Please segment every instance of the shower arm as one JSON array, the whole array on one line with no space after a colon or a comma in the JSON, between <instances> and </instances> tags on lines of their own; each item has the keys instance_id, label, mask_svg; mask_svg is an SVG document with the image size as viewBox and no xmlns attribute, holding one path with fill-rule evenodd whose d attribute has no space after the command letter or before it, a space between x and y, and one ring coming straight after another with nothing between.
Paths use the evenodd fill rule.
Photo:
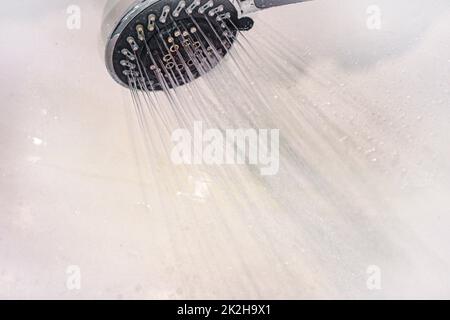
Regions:
<instances>
[{"instance_id":1,"label":"shower arm","mask_svg":"<svg viewBox=\"0 0 450 320\"><path fill-rule=\"evenodd\" d=\"M278 6L282 6L290 4L298 3L302 2L311 1L313 0L234 0L231 2L235 2L239 3L239 7L241 8L243 14L247 14L266 9Z\"/></svg>"}]
</instances>

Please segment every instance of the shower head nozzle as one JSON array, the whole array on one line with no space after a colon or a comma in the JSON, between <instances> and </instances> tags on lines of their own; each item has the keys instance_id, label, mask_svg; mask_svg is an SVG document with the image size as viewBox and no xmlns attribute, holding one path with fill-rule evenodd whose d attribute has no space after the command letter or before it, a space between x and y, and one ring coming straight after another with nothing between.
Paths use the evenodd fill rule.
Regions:
<instances>
[{"instance_id":1,"label":"shower head nozzle","mask_svg":"<svg viewBox=\"0 0 450 320\"><path fill-rule=\"evenodd\" d=\"M186 84L203 75L218 65L232 47L239 31L250 30L253 26L253 20L245 15L251 12L277 5L305 1L302 0L148 0L117 0L115 9L107 19L107 23L112 30L107 40L106 51L106 63L111 76L120 84L128 88L133 87L140 90L158 91L177 87Z\"/></svg>"}]
</instances>

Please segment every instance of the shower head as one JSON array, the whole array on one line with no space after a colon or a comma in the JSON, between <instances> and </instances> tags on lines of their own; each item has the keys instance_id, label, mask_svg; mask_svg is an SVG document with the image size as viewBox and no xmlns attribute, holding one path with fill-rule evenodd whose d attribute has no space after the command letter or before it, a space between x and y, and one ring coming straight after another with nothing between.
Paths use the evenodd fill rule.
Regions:
<instances>
[{"instance_id":1,"label":"shower head","mask_svg":"<svg viewBox=\"0 0 450 320\"><path fill-rule=\"evenodd\" d=\"M308 0L123 0L115 0L113 7L106 19L104 25L109 30L106 47L106 62L107 68L112 77L120 84L126 87L141 90L158 91L177 87L186 84L207 73L221 62L233 45L238 32L249 30L253 27L253 20L247 15L253 12L274 6L306 1Z\"/></svg>"}]
</instances>

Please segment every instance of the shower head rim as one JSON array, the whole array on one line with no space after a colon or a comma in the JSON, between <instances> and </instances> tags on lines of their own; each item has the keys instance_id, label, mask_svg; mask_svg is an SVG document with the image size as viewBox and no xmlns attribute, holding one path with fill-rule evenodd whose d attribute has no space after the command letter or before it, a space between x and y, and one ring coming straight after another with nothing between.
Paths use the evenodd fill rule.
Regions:
<instances>
[{"instance_id":1,"label":"shower head rim","mask_svg":"<svg viewBox=\"0 0 450 320\"><path fill-rule=\"evenodd\" d=\"M117 21L113 21L114 28L112 30L108 38L106 46L105 57L106 65L108 72L116 82L123 86L123 87L128 88L128 84L124 83L117 74L114 68L114 51L118 40L120 35L133 20L148 7L162 0L136 0L125 10L125 14Z\"/></svg>"}]
</instances>

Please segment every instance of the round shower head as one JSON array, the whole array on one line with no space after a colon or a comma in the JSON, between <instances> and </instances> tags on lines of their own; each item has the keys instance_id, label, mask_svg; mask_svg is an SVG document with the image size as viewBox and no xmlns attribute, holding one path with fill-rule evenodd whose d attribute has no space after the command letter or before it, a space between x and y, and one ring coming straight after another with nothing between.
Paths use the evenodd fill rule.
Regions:
<instances>
[{"instance_id":1,"label":"round shower head","mask_svg":"<svg viewBox=\"0 0 450 320\"><path fill-rule=\"evenodd\" d=\"M237 31L251 29L254 21L247 17L243 17L238 2L233 0L148 0L128 1L128 7L124 10L116 13L109 20L113 19L112 32L107 41L106 56L107 68L114 79L123 86L154 91L173 88L188 83L209 71L219 64L226 55L236 39ZM123 1L118 4L123 5Z\"/></svg>"}]
</instances>

